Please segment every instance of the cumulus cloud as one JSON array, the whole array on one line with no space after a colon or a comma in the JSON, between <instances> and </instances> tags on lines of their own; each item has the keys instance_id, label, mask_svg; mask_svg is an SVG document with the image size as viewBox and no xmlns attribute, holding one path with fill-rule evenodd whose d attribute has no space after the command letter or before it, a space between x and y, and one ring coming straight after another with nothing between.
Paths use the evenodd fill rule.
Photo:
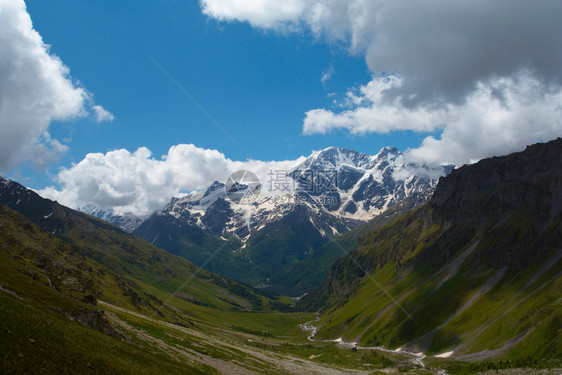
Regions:
<instances>
[{"instance_id":1,"label":"cumulus cloud","mask_svg":"<svg viewBox=\"0 0 562 375\"><path fill-rule=\"evenodd\" d=\"M50 54L48 45L44 43L38 32L33 29L32 23L23 0L0 0L0 66L0 171L7 171L23 161L31 161L37 169L55 160L68 147L51 138L48 131L50 123L55 120L65 120L88 115L88 107L94 103L90 94L83 88L71 81L69 74L69 70L57 56ZM105 111L104 120L113 115Z\"/></svg>"},{"instance_id":2,"label":"cumulus cloud","mask_svg":"<svg viewBox=\"0 0 562 375\"><path fill-rule=\"evenodd\" d=\"M115 119L114 115L101 106L99 105L94 105L92 108L94 112L96 119L97 123L109 121L110 122L114 120Z\"/></svg>"},{"instance_id":3,"label":"cumulus cloud","mask_svg":"<svg viewBox=\"0 0 562 375\"><path fill-rule=\"evenodd\" d=\"M562 90L548 90L543 82L529 74L521 73L512 78L500 78L478 83L476 89L468 96L465 104L461 105L450 104L444 113L441 122L446 123L439 138L426 137L420 147L408 150L405 154L414 160L420 160L432 165L441 162L456 164L471 163L486 157L502 155L521 150L527 145L556 138L562 135Z\"/></svg>"},{"instance_id":4,"label":"cumulus cloud","mask_svg":"<svg viewBox=\"0 0 562 375\"><path fill-rule=\"evenodd\" d=\"M560 135L560 95L562 88L562 30L558 25L562 15L562 3L547 0L529 1L523 0L467 1L367 0L304 0L291 2L290 11L279 11L269 6L277 1L261 0L259 8L244 0L201 0L202 8L206 14L219 20L247 22L256 27L292 31L307 28L329 42L346 43L352 53L363 53L373 76L372 82L359 89L359 95L348 95L348 102L355 106L352 110L336 113L329 109L314 109L306 113L303 128L303 134L324 133L334 129L346 129L353 133L379 132L386 133L398 130L431 131L442 129L440 139L426 138L419 148L410 150L409 155L422 160L466 162L519 149L542 138L546 140Z\"/></svg>"},{"instance_id":5,"label":"cumulus cloud","mask_svg":"<svg viewBox=\"0 0 562 375\"><path fill-rule=\"evenodd\" d=\"M63 204L74 208L78 208L93 204L100 208L112 208L118 213L130 212L139 215L147 215L154 211L163 208L177 192L197 190L207 187L214 181L224 182L230 174L237 170L246 169L256 174L262 183L266 183L269 170L288 170L300 163L303 159L269 162L254 160L244 161L232 161L219 151L200 148L190 144L180 144L170 148L167 154L155 159L149 149L142 147L134 152L130 152L124 149L107 152L106 154L96 153L89 154L79 163L69 168L62 169L56 176L61 188L48 187L37 192L43 196L55 200Z\"/></svg>"},{"instance_id":6,"label":"cumulus cloud","mask_svg":"<svg viewBox=\"0 0 562 375\"><path fill-rule=\"evenodd\" d=\"M528 72L521 72L513 77L497 78L484 82L479 82L475 90L470 93L463 104L449 103L444 107L430 108L422 106L408 108L400 105L400 96L391 101L385 100L385 91L393 89L403 84L403 79L395 76L377 79L362 87L359 95L350 93L356 103L361 104L356 108L337 113L324 109L317 109L306 112L303 128L305 134L326 133L334 129L347 129L350 133L361 134L370 132L387 133L396 130L412 130L418 132L431 132L437 130L443 130L438 140L431 136L424 139L420 147L408 150L406 154L411 160L434 164L450 163L458 165L475 161L488 156L505 154L516 151L531 143L552 139L562 135L562 92L558 90L549 90L545 84Z\"/></svg>"},{"instance_id":7,"label":"cumulus cloud","mask_svg":"<svg viewBox=\"0 0 562 375\"><path fill-rule=\"evenodd\" d=\"M346 129L353 133L362 134L369 132L385 133L394 130L432 131L438 125L441 111L431 112L422 108L415 110L407 109L399 105L399 97L392 101L388 101L384 99L385 92L403 84L403 79L395 75L374 79L356 92L351 91L347 92L344 106L353 107L354 108L338 113L325 109L315 109L307 112L303 125L303 134L324 134L334 129Z\"/></svg>"},{"instance_id":8,"label":"cumulus cloud","mask_svg":"<svg viewBox=\"0 0 562 375\"><path fill-rule=\"evenodd\" d=\"M291 23L298 19L304 10L304 4L298 0L275 1L263 0L241 0L231 1L225 0L223 1L202 1L201 3L204 13L220 20L230 21L236 19L241 19L249 21L252 25L265 28L274 28L281 27L287 23Z\"/></svg>"}]
</instances>

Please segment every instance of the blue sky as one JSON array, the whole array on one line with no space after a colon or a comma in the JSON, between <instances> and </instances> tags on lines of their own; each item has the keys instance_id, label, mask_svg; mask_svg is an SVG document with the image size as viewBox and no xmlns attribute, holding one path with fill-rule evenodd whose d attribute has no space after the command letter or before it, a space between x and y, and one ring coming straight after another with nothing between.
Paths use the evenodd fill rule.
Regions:
<instances>
[{"instance_id":1,"label":"blue sky","mask_svg":"<svg viewBox=\"0 0 562 375\"><path fill-rule=\"evenodd\" d=\"M96 125L91 118L52 123L51 134L58 139L72 139L67 143L71 150L51 170L82 160L87 153L108 151L123 148L133 151L142 146L149 148L156 157L165 154L170 146L180 143L191 143L199 147L219 150L232 160L243 160L249 157L262 160L294 159L313 150L333 146L346 147L373 154L386 145L394 145L401 149L416 146L421 142L422 134L403 132L387 134L350 135L343 133L323 135L302 135L302 122L306 111L319 107L332 107L333 99L342 99L347 89L369 82L370 74L363 56L350 54L346 46L325 43L309 33L293 34L252 28L248 23L220 23L203 14L196 1L141 2L137 1L31 1L26 2L35 28L54 52L71 70L71 76L93 93L95 100L115 115L115 121ZM210 120L157 66L151 58L160 63L243 147L244 152ZM53 182L35 177L36 188ZM332 74L325 82L321 82L322 75L331 70Z\"/></svg>"},{"instance_id":2,"label":"blue sky","mask_svg":"<svg viewBox=\"0 0 562 375\"><path fill-rule=\"evenodd\" d=\"M201 188L215 179L224 179L234 168L255 168L262 171L272 166L292 168L299 157L332 145L374 154L384 146L393 145L405 152L405 161L414 163L463 165L487 157L515 152L533 143L562 136L562 54L561 3L547 0L523 0L471 1L469 9L465 1L438 2L363 0L258 0L140 1L0 0L0 133L0 173L74 208L88 205L146 212L158 208L176 193Z\"/></svg>"}]
</instances>

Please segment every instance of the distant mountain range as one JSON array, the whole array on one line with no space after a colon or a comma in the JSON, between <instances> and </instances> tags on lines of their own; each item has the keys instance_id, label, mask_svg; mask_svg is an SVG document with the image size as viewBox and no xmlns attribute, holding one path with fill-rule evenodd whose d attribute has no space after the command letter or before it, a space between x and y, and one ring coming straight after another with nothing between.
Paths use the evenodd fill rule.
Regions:
<instances>
[{"instance_id":1,"label":"distant mountain range","mask_svg":"<svg viewBox=\"0 0 562 375\"><path fill-rule=\"evenodd\" d=\"M450 173L453 166L430 168L424 165L406 163L401 152L394 147L386 147L374 156L342 148L331 147L314 152L300 164L290 170L270 171L274 177L267 181L262 181L262 196L249 207L245 205L228 204L236 213L225 212L232 219L224 223L214 222L212 212L221 211L221 199L231 203L223 183L215 181L204 190L173 199L161 212L185 219L214 234L221 235L225 233L233 234L241 239L247 238L251 231L259 228L265 223L275 220L275 214L282 213L284 207L294 204L297 200L315 208L324 210L337 217L363 221L369 220L400 200L413 194L425 192L434 188L438 177ZM148 217L137 217L131 213L118 214L111 208L100 208L92 204L79 207L79 210L121 227L125 231L132 232L145 221ZM204 216L210 207L212 214ZM246 220L250 213L252 221ZM218 200L216 207L211 207Z\"/></svg>"},{"instance_id":2,"label":"distant mountain range","mask_svg":"<svg viewBox=\"0 0 562 375\"><path fill-rule=\"evenodd\" d=\"M110 223L120 228L129 233L133 232L146 218L137 216L131 213L117 214L112 208L102 209L94 205L90 204L78 208L79 211L83 212L100 219Z\"/></svg>"},{"instance_id":3,"label":"distant mountain range","mask_svg":"<svg viewBox=\"0 0 562 375\"><path fill-rule=\"evenodd\" d=\"M268 287L277 291L299 295L318 285L294 286L300 281L277 277L305 259L330 240L366 222L401 200L416 195L418 204L430 198L437 181L432 176L444 175L451 170L451 166L431 170L425 166L406 164L400 151L393 147L386 147L374 156L346 149L331 147L313 153L300 164L288 171L273 171L271 180L261 182L261 193L256 200L239 204L230 200L224 183L216 181L203 191L194 192L183 197L175 198L162 210L153 214L134 229L133 233L174 254L180 255L210 270L255 286ZM91 212L129 230L141 221L117 216L100 215L100 210ZM325 266L320 272L327 271Z\"/></svg>"},{"instance_id":4,"label":"distant mountain range","mask_svg":"<svg viewBox=\"0 0 562 375\"><path fill-rule=\"evenodd\" d=\"M339 239L344 246L352 245L348 256L336 260L322 286L299 301L300 308L323 312L317 337L358 343L364 346L381 346L431 354L446 353L459 359L477 360L501 356L516 357L523 352L534 358L561 358L562 310L561 304L562 286L562 138L547 143L530 146L525 151L502 157L485 159L473 165L463 166L440 180L430 201L381 228L356 236L353 231Z\"/></svg>"}]
</instances>

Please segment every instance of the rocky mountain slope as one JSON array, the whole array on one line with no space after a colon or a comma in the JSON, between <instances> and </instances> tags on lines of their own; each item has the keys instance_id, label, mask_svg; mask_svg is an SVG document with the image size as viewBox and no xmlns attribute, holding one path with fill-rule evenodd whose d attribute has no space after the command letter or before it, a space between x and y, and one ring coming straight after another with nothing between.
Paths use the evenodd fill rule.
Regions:
<instances>
[{"instance_id":1,"label":"rocky mountain slope","mask_svg":"<svg viewBox=\"0 0 562 375\"><path fill-rule=\"evenodd\" d=\"M89 215L93 216L110 223L120 228L129 233L133 232L146 218L137 216L131 213L119 214L115 213L113 209L101 209L94 205L86 205L88 206L79 207L77 211L83 212Z\"/></svg>"},{"instance_id":2,"label":"rocky mountain slope","mask_svg":"<svg viewBox=\"0 0 562 375\"><path fill-rule=\"evenodd\" d=\"M205 262L208 269L253 285L271 285L273 279L279 291L288 286L278 276L305 258L332 239L366 222L400 200L416 194L430 195L436 181L427 176L447 173L451 167L431 171L423 166L406 165L401 153L395 148L388 147L373 156L345 149L331 147L314 153L298 166L288 171L271 171L271 179L262 183L260 196L254 202L236 203L229 199L224 183L215 182L204 191L192 193L180 198L175 198L160 212L154 214L140 225L133 233L175 254L181 255L198 264Z\"/></svg>"},{"instance_id":3,"label":"rocky mountain slope","mask_svg":"<svg viewBox=\"0 0 562 375\"><path fill-rule=\"evenodd\" d=\"M340 236L334 238L322 246L314 250L304 258L301 262L289 267L273 278L271 285L284 285L284 287L278 290L272 286L271 290L287 293L294 296L301 296L312 291L322 284L333 263L339 258L345 257L347 253L351 252L356 250L361 237L370 232L387 225L403 214L413 210L417 207L426 202L431 198L431 191L427 191L423 193L418 193L408 197L394 204L390 207L364 224Z\"/></svg>"},{"instance_id":4,"label":"rocky mountain slope","mask_svg":"<svg viewBox=\"0 0 562 375\"><path fill-rule=\"evenodd\" d=\"M431 201L412 212L405 214L389 225L361 237L357 249L348 256L335 262L321 288L300 300L301 307L325 312L320 321L319 337L330 338L343 337L343 341L420 351L431 354L443 353L461 359L507 356L516 357L522 352L541 358L559 358L562 352L561 333L562 309L560 297L562 284L562 138L548 143L534 145L519 153L488 159L454 170L449 176L441 178Z\"/></svg>"}]
</instances>

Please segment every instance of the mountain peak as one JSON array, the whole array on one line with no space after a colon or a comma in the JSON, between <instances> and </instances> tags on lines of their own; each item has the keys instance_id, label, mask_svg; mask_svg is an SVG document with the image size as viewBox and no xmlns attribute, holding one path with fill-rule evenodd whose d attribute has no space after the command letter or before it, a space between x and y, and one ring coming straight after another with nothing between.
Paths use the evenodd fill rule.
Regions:
<instances>
[{"instance_id":1,"label":"mountain peak","mask_svg":"<svg viewBox=\"0 0 562 375\"><path fill-rule=\"evenodd\" d=\"M336 154L345 155L366 155L366 154L353 150L347 148L331 146L319 151L315 151L320 155L332 155Z\"/></svg>"},{"instance_id":2,"label":"mountain peak","mask_svg":"<svg viewBox=\"0 0 562 375\"><path fill-rule=\"evenodd\" d=\"M315 151L302 163L295 168L294 171L310 169L317 170L332 170L334 169L339 170L343 164L358 168L367 168L372 157L371 155L366 154L356 151L344 148L336 147L332 146L319 151Z\"/></svg>"},{"instance_id":3,"label":"mountain peak","mask_svg":"<svg viewBox=\"0 0 562 375\"><path fill-rule=\"evenodd\" d=\"M377 155L384 155L395 154L397 155L401 153L396 147L392 146L388 146L384 147L379 151Z\"/></svg>"},{"instance_id":4,"label":"mountain peak","mask_svg":"<svg viewBox=\"0 0 562 375\"><path fill-rule=\"evenodd\" d=\"M217 181L214 181L205 191L203 196L206 197L213 193L214 192L220 189L224 189L225 187L226 186L222 183Z\"/></svg>"}]
</instances>

